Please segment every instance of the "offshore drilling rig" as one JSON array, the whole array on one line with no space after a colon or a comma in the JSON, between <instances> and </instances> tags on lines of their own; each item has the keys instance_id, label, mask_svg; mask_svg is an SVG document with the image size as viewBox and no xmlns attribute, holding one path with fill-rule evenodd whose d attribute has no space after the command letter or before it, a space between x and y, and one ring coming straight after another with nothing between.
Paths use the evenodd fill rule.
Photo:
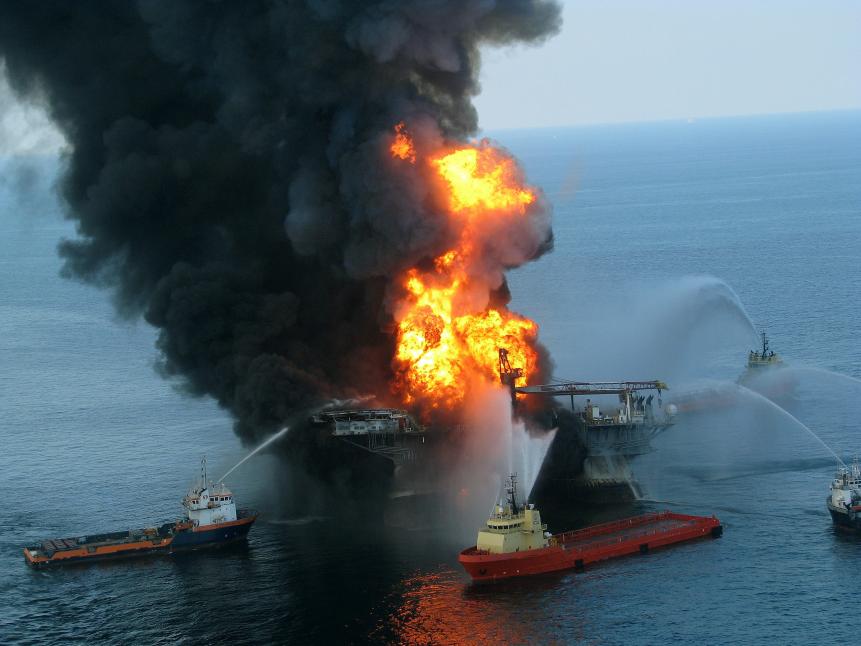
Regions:
<instances>
[{"instance_id":1,"label":"offshore drilling rig","mask_svg":"<svg viewBox=\"0 0 861 646\"><path fill-rule=\"evenodd\" d=\"M630 462L636 457L652 451L651 440L673 425L676 406L662 404L661 396L668 386L660 381L574 382L517 386L525 374L521 368L510 364L508 351L498 348L499 379L509 390L515 407L526 397L567 397L571 406L540 406L552 419L541 422L544 427L557 429L531 493L535 499L552 505L554 500L582 504L627 502L641 496L641 488L631 471ZM339 497L344 491L354 494L383 495L408 507L417 497L430 495L439 490L439 462L461 443L468 429L462 425L435 425L428 427L418 423L407 410L388 408L346 408L321 410L310 415L300 432L293 433L295 454L302 457L304 465L313 465L317 474L337 488Z\"/></svg>"},{"instance_id":2,"label":"offshore drilling rig","mask_svg":"<svg viewBox=\"0 0 861 646\"><path fill-rule=\"evenodd\" d=\"M673 425L677 407L671 404L664 406L660 395L669 388L663 381L571 382L517 387L516 383L523 371L511 366L505 348L499 348L499 370L501 382L509 388L515 407L519 396L570 397L570 411L556 408L554 422L558 429L532 492L534 497L570 499L588 503L617 502L641 497L642 491L630 468L630 461L636 457L652 451L651 441ZM606 411L592 397L617 396L619 405L614 410ZM581 405L575 398L587 398Z\"/></svg>"}]
</instances>

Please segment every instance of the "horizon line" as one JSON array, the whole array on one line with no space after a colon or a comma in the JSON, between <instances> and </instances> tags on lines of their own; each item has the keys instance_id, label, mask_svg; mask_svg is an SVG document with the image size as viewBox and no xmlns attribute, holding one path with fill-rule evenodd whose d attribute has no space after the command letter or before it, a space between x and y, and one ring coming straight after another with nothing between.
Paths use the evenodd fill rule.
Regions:
<instances>
[{"instance_id":1,"label":"horizon line","mask_svg":"<svg viewBox=\"0 0 861 646\"><path fill-rule=\"evenodd\" d=\"M699 121L784 116L800 116L820 114L827 114L861 112L861 105L852 107L770 112L758 112L718 115L679 117L673 117L633 120L580 122L540 125L533 125L490 127L479 127L478 134L482 133L523 130L566 129L646 124L652 124L682 122L695 123Z\"/></svg>"}]
</instances>

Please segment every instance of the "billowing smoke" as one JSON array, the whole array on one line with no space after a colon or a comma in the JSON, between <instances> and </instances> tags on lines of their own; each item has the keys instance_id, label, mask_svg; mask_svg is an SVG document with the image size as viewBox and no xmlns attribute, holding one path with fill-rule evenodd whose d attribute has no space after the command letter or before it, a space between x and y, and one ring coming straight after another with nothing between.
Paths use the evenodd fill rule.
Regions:
<instances>
[{"instance_id":1,"label":"billowing smoke","mask_svg":"<svg viewBox=\"0 0 861 646\"><path fill-rule=\"evenodd\" d=\"M386 305L391 276L435 259L457 235L428 198L428 187L387 154L394 124L404 121L420 141L466 139L478 126L471 98L478 90L479 45L540 41L559 29L559 7L546 0L394 0L371 2L344 0L197 2L119 0L99 3L7 2L0 7L0 54L11 86L19 95L41 102L70 145L59 187L80 237L60 244L67 275L111 288L119 311L128 316L141 315L158 329L163 372L184 377L191 392L211 395L235 414L243 437L263 436L293 412L326 399L375 391L385 397L392 377L393 323ZM549 226L543 242L534 254L549 247ZM504 283L495 292L504 301L508 292Z\"/></svg>"}]
</instances>

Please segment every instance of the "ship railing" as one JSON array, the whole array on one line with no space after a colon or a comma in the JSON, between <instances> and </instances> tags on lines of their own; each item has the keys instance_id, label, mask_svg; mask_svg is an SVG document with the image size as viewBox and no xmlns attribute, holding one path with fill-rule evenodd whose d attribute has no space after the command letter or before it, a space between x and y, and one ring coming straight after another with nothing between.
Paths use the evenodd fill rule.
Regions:
<instances>
[{"instance_id":1,"label":"ship railing","mask_svg":"<svg viewBox=\"0 0 861 646\"><path fill-rule=\"evenodd\" d=\"M554 536L559 542L567 542L590 537L641 525L659 521L666 517L667 512L652 512L632 518L629 518L600 524L578 530L573 530L561 533Z\"/></svg>"},{"instance_id":2,"label":"ship railing","mask_svg":"<svg viewBox=\"0 0 861 646\"><path fill-rule=\"evenodd\" d=\"M660 512L651 512L637 516L595 525L583 529L570 531L555 535L558 538L563 538L566 540L574 540L591 537L628 528L655 523L665 519L686 520L694 520L698 517L677 514L667 511L662 511Z\"/></svg>"},{"instance_id":3,"label":"ship railing","mask_svg":"<svg viewBox=\"0 0 861 646\"><path fill-rule=\"evenodd\" d=\"M617 545L623 543L628 542L634 539L640 540L647 539L654 536L659 536L663 538L670 538L687 533L691 527L698 524L693 521L687 521L683 525L675 527L671 529L655 529L644 531L632 536L631 535L621 536L597 542L591 542L587 545L581 546L573 546L569 547L563 544L563 548L578 552L589 551Z\"/></svg>"},{"instance_id":4,"label":"ship railing","mask_svg":"<svg viewBox=\"0 0 861 646\"><path fill-rule=\"evenodd\" d=\"M591 550L614 545L632 540L653 536L670 537L685 533L693 526L704 523L702 517L691 516L664 511L646 514L633 518L610 522L580 530L571 531L554 536L555 543L573 551ZM581 546L573 545L569 547L568 544L625 529L631 529L641 527L646 530L633 535L612 536L604 540L591 541L586 545ZM663 520L674 520L681 524L668 528L658 528L646 529L648 526Z\"/></svg>"}]
</instances>

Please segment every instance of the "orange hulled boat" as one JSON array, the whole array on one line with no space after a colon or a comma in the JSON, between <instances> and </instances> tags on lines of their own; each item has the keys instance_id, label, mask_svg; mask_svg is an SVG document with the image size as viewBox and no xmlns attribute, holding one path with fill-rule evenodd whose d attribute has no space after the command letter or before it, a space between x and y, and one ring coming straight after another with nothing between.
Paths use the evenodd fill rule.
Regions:
<instances>
[{"instance_id":1,"label":"orange hulled boat","mask_svg":"<svg viewBox=\"0 0 861 646\"><path fill-rule=\"evenodd\" d=\"M182 501L185 512L185 519L165 523L158 527L154 527L66 538L45 540L37 545L25 547L23 551L26 563L34 567L39 567L105 560L160 553L165 554L219 545L245 539L258 514L252 510L236 508L233 494L222 482L212 483L207 478L205 457L201 466L201 477L191 488Z\"/></svg>"},{"instance_id":2,"label":"orange hulled boat","mask_svg":"<svg viewBox=\"0 0 861 646\"><path fill-rule=\"evenodd\" d=\"M498 504L485 526L479 530L476 545L461 551L458 560L475 582L486 582L569 569L582 569L588 564L636 553L646 553L654 549L697 538L721 536L723 529L718 518L679 514L666 511L646 514L553 535L547 531L547 525L542 524L539 512L533 505L519 506L516 497L516 477L512 475L509 482L507 502Z\"/></svg>"}]
</instances>

